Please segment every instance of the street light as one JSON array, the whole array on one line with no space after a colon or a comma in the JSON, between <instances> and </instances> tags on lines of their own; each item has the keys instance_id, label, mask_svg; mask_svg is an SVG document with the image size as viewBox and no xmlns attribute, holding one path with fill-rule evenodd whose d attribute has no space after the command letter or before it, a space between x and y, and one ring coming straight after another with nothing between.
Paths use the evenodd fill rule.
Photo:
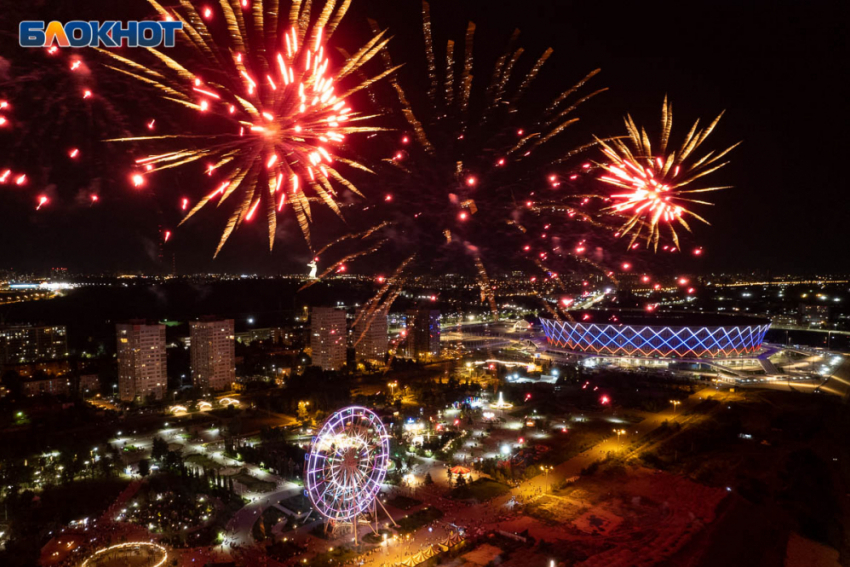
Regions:
<instances>
[{"instance_id":1,"label":"street light","mask_svg":"<svg viewBox=\"0 0 850 567\"><path fill-rule=\"evenodd\" d=\"M552 470L554 470L554 466L549 466L541 465L540 468L544 473L545 477L545 488L547 492L549 488L548 477L548 473Z\"/></svg>"},{"instance_id":2,"label":"street light","mask_svg":"<svg viewBox=\"0 0 850 567\"><path fill-rule=\"evenodd\" d=\"M670 402L673 406L675 415L677 408L677 406L681 404L682 402L678 400L670 400Z\"/></svg>"},{"instance_id":3,"label":"street light","mask_svg":"<svg viewBox=\"0 0 850 567\"><path fill-rule=\"evenodd\" d=\"M618 441L618 446L620 443L620 436L627 433L625 429L614 429L613 432L616 433Z\"/></svg>"}]
</instances>

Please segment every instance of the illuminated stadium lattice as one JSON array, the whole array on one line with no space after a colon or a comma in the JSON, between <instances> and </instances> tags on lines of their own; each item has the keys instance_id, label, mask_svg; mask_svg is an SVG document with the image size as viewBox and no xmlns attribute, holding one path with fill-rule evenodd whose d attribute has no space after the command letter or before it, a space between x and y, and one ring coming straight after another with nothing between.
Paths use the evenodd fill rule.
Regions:
<instances>
[{"instance_id":1,"label":"illuminated stadium lattice","mask_svg":"<svg viewBox=\"0 0 850 567\"><path fill-rule=\"evenodd\" d=\"M573 351L610 356L682 358L721 358L743 356L759 350L770 324L766 320L739 317L726 320L721 316L703 318L690 315L679 317L667 315L657 317L591 312L572 312L578 322L558 321L550 319L540 319L547 339L551 345Z\"/></svg>"}]
</instances>

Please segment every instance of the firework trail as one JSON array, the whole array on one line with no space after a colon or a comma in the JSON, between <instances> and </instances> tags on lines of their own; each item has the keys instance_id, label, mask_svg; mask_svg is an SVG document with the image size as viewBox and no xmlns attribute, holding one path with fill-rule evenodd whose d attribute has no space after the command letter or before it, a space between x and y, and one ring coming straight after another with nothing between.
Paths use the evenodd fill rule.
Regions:
<instances>
[{"instance_id":1,"label":"firework trail","mask_svg":"<svg viewBox=\"0 0 850 567\"><path fill-rule=\"evenodd\" d=\"M520 34L516 30L489 75L488 85L479 87L473 81L475 24L469 24L462 42L448 41L442 54L434 45L429 3L422 2L422 22L428 90L420 96L408 96L416 91L416 83L406 84L403 74L388 77L389 93L374 90L376 95L391 99L388 106L395 109L392 137L383 134L372 145L384 144L380 180L381 196L370 190L369 212L386 224L374 232L374 238L391 238L384 252L397 249L400 257L408 257L411 247L417 250L415 262L408 262L408 269L434 272L453 271L464 265L476 275L482 300L496 313L495 288L488 271L513 265L523 253L517 241L527 237L516 227L536 224L549 214L563 219L563 210L555 212L537 206L536 188L547 189L543 172L570 153L564 143L564 132L579 119L574 115L580 105L607 89L603 88L578 96L585 84L600 71L595 69L556 96L542 108L525 102L525 97L553 53L549 48L523 68L524 48L516 46ZM382 50L381 57L385 70L395 69L389 50ZM378 26L372 22L375 37L379 37ZM518 261L534 266L527 257Z\"/></svg>"},{"instance_id":2,"label":"firework trail","mask_svg":"<svg viewBox=\"0 0 850 567\"><path fill-rule=\"evenodd\" d=\"M348 134L379 131L377 127L357 124L371 117L352 111L346 99L394 72L393 68L368 78L362 75L363 66L385 47L389 39L379 32L333 72L326 45L348 9L351 0L328 0L314 18L311 1L293 0L286 16L276 0L221 0L216 10L183 0L179 7L167 8L148 0L160 17L182 21L184 30L177 35L183 50L173 57L152 48L145 51L151 61L133 60L102 49L103 56L113 59L110 68L155 90L165 102L202 114L202 125L192 132L128 137L109 141L150 143L154 152L136 161L137 169L130 177L134 185L142 186L153 172L204 162L207 176L218 176L212 191L201 197L185 215L181 225L211 201L236 200L216 251L217 255L233 231L243 223L263 215L268 225L269 245L273 246L278 214L290 203L308 245L310 241L311 202L320 202L339 215L338 188L363 196L337 168L340 163L349 168L372 171L358 162L336 155ZM353 81L343 81L350 76L363 77Z\"/></svg>"},{"instance_id":3,"label":"firework trail","mask_svg":"<svg viewBox=\"0 0 850 567\"><path fill-rule=\"evenodd\" d=\"M628 135L625 139L597 140L607 160L597 165L606 172L599 180L626 191L610 195L616 202L602 211L628 217L620 229L621 236L631 235L630 246L643 237L647 246L657 250L661 237L661 225L668 226L675 247L681 249L674 222L691 232L686 217L690 216L709 225L707 220L685 207L690 203L708 205L712 203L691 198L690 194L727 189L731 186L693 187L695 181L720 169L730 162L721 161L739 142L720 152L710 151L698 159L694 154L713 131L723 114L718 115L705 129L698 129L699 119L695 122L679 148L671 151L669 145L673 119L672 106L665 96L662 111L660 142L655 146L655 151L645 130L636 126L630 115L624 119Z\"/></svg>"}]
</instances>

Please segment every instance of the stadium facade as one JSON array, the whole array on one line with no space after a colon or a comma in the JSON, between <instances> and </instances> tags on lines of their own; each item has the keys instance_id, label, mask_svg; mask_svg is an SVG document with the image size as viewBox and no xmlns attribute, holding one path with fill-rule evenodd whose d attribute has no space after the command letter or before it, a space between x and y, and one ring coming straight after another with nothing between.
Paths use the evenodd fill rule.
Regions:
<instances>
[{"instance_id":1,"label":"stadium facade","mask_svg":"<svg viewBox=\"0 0 850 567\"><path fill-rule=\"evenodd\" d=\"M547 341L551 347L590 356L669 359L713 359L752 358L761 348L764 337L771 323L767 320L755 317L680 313L651 314L642 312L588 310L571 312L574 321L559 321L547 318L540 318Z\"/></svg>"}]
</instances>

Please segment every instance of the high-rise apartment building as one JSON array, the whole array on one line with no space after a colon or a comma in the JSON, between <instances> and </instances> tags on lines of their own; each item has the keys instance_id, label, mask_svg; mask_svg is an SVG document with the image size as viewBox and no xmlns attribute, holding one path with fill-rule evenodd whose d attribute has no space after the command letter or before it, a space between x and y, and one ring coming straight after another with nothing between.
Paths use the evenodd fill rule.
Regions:
<instances>
[{"instance_id":1,"label":"high-rise apartment building","mask_svg":"<svg viewBox=\"0 0 850 567\"><path fill-rule=\"evenodd\" d=\"M347 340L346 325L346 314L344 310L327 307L314 307L311 312L311 334L312 364L320 367L324 370L338 370L346 363Z\"/></svg>"},{"instance_id":2,"label":"high-rise apartment building","mask_svg":"<svg viewBox=\"0 0 850 567\"><path fill-rule=\"evenodd\" d=\"M407 343L406 353L408 357L417 360L440 355L440 311L424 308L407 311Z\"/></svg>"},{"instance_id":3,"label":"high-rise apartment building","mask_svg":"<svg viewBox=\"0 0 850 567\"><path fill-rule=\"evenodd\" d=\"M162 399L167 389L165 326L160 324L149 324L144 321L136 320L116 325L117 337L119 397L122 401L130 402L137 398L143 399L151 395L158 400Z\"/></svg>"},{"instance_id":4,"label":"high-rise apartment building","mask_svg":"<svg viewBox=\"0 0 850 567\"><path fill-rule=\"evenodd\" d=\"M360 320L353 330L353 341L355 345L356 360L361 361L368 361L383 364L388 350L388 321L387 312L383 310L374 312L371 317L362 311L358 313Z\"/></svg>"},{"instance_id":5,"label":"high-rise apartment building","mask_svg":"<svg viewBox=\"0 0 850 567\"><path fill-rule=\"evenodd\" d=\"M46 394L53 395L67 395L70 391L71 387L70 380L67 376L49 376L39 379L22 381L21 390L24 395L28 397L34 397Z\"/></svg>"},{"instance_id":6,"label":"high-rise apartment building","mask_svg":"<svg viewBox=\"0 0 850 567\"><path fill-rule=\"evenodd\" d=\"M829 321L830 311L830 306L813 304L800 304L799 309L801 324L813 327L823 326Z\"/></svg>"},{"instance_id":7,"label":"high-rise apartment building","mask_svg":"<svg viewBox=\"0 0 850 567\"><path fill-rule=\"evenodd\" d=\"M235 380L235 344L234 323L232 319L221 320L206 319L190 323L191 365L193 386L206 390L222 390L228 388Z\"/></svg>"},{"instance_id":8,"label":"high-rise apartment building","mask_svg":"<svg viewBox=\"0 0 850 567\"><path fill-rule=\"evenodd\" d=\"M266 341L271 344L278 344L289 338L287 333L283 328L277 327L269 328L257 328L251 329L235 334L236 340L241 343L247 345L257 341Z\"/></svg>"},{"instance_id":9,"label":"high-rise apartment building","mask_svg":"<svg viewBox=\"0 0 850 567\"><path fill-rule=\"evenodd\" d=\"M7 365L14 365L63 360L68 357L67 336L66 326L35 326L24 325L18 326L0 327L0 367Z\"/></svg>"}]
</instances>

